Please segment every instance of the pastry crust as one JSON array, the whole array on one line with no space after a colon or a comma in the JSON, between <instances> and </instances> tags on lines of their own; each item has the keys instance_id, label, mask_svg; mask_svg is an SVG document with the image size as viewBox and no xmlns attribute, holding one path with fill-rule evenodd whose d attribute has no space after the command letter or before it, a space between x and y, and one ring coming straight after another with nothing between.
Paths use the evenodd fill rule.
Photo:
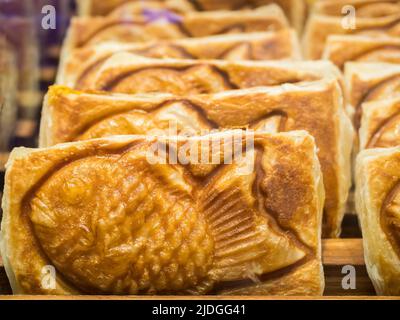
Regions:
<instances>
[{"instance_id":1,"label":"pastry crust","mask_svg":"<svg viewBox=\"0 0 400 320\"><path fill-rule=\"evenodd\" d=\"M78 87L80 89L92 89L110 92L129 93L164 92L187 95L188 94L209 93L260 86L270 86L288 83L296 83L322 79L342 81L340 72L331 62L306 62L274 61L270 62L244 61L200 60L166 59L151 59L127 53L118 53L107 60L90 81Z\"/></svg>"},{"instance_id":2,"label":"pastry crust","mask_svg":"<svg viewBox=\"0 0 400 320\"><path fill-rule=\"evenodd\" d=\"M315 137L319 150L319 157L321 162L327 194L325 213L324 237L335 237L339 235L350 183L350 157L353 132L351 123L343 110L341 90L334 79L296 85L286 84L275 87L228 91L210 95L188 96L157 95L153 93L149 95L95 94L76 91L63 87L53 87L47 95L42 116L40 143L43 147L62 142L108 136L116 134L145 134L155 129L162 129L163 134L169 133L169 128L177 128L174 134L198 134L206 130L218 129L249 128L257 130L285 131L305 129Z\"/></svg>"},{"instance_id":3,"label":"pastry crust","mask_svg":"<svg viewBox=\"0 0 400 320\"><path fill-rule=\"evenodd\" d=\"M323 53L327 39L331 35L352 35L350 34L368 36L373 38L385 36L399 36L400 16L400 10L395 14L390 14L389 16L375 17L360 17L356 15L355 24L351 25L341 16L331 16L315 12L309 18L305 28L305 33L303 39L303 45L305 57L309 59L320 59Z\"/></svg>"},{"instance_id":4,"label":"pastry crust","mask_svg":"<svg viewBox=\"0 0 400 320\"><path fill-rule=\"evenodd\" d=\"M78 6L80 15L86 16L107 15L120 15L127 11L137 14L141 14L144 9L160 9L164 8L178 12L203 11L230 10L240 10L275 3L282 7L294 27L300 32L303 27L307 10L307 6L305 0L217 0L179 0L147 1L144 3L140 1L113 0L105 1L83 0L78 0Z\"/></svg>"},{"instance_id":5,"label":"pastry crust","mask_svg":"<svg viewBox=\"0 0 400 320\"><path fill-rule=\"evenodd\" d=\"M400 163L400 147L393 148L381 148L364 150L359 155L357 159L356 182L356 205L362 229L364 246L364 252L367 269L378 295L400 295L400 219L398 203L399 199Z\"/></svg>"},{"instance_id":6,"label":"pastry crust","mask_svg":"<svg viewBox=\"0 0 400 320\"><path fill-rule=\"evenodd\" d=\"M59 145L46 149L15 148L7 165L1 234L1 252L14 294L230 294L236 289L248 294L281 295L322 295L324 282L321 258L320 231L324 193L314 139L304 131L270 135L265 133L243 134L242 130L199 137L168 137L120 136ZM212 149L206 147L212 141L224 146L217 155L220 160L233 150L226 147L239 133L245 149L243 157L233 157L233 163L226 165L210 165L196 164L191 157L188 164L171 164L171 158L165 158L166 164L158 161L157 155L149 162L148 153L153 154L155 146L167 145L179 153L189 142L209 159ZM55 266L55 288L43 285L43 269Z\"/></svg>"},{"instance_id":7,"label":"pastry crust","mask_svg":"<svg viewBox=\"0 0 400 320\"><path fill-rule=\"evenodd\" d=\"M114 54L124 51L152 58L214 59L229 60L301 60L301 54L297 37L295 31L289 29L285 29L277 32L266 32L260 33L227 35L199 38L194 38L154 42L142 44L105 43L87 48L78 49L74 50L59 69L57 79L57 83L79 88L81 82L91 82L91 79L105 61Z\"/></svg>"},{"instance_id":8,"label":"pastry crust","mask_svg":"<svg viewBox=\"0 0 400 320\"><path fill-rule=\"evenodd\" d=\"M382 100L362 104L362 119L359 133L360 141L360 147L361 149L394 147L399 145L400 111L400 97L392 99Z\"/></svg>"},{"instance_id":9,"label":"pastry crust","mask_svg":"<svg viewBox=\"0 0 400 320\"><path fill-rule=\"evenodd\" d=\"M366 36L347 35L343 36L333 36L328 37L323 56L323 59L327 59L330 60L341 69L343 69L346 62L352 61L355 62L377 62L400 63L400 39L393 37L384 37L374 38Z\"/></svg>"},{"instance_id":10,"label":"pastry crust","mask_svg":"<svg viewBox=\"0 0 400 320\"><path fill-rule=\"evenodd\" d=\"M399 13L400 11L400 1L387 0L320 0L315 3L313 8L315 12L322 14L334 16L343 16L343 8L346 6L353 6L356 10L357 17L363 17L361 18L370 17L381 17Z\"/></svg>"},{"instance_id":11,"label":"pastry crust","mask_svg":"<svg viewBox=\"0 0 400 320\"><path fill-rule=\"evenodd\" d=\"M362 104L369 102L393 98L397 97L399 92L400 74L400 67L398 64L382 63L374 63L348 62L345 67L345 80L348 91L348 95L349 103L347 109L347 113L353 118L356 129L360 127L362 115Z\"/></svg>"},{"instance_id":12,"label":"pastry crust","mask_svg":"<svg viewBox=\"0 0 400 320\"><path fill-rule=\"evenodd\" d=\"M276 5L270 5L253 10L232 12L228 11L202 12L190 12L183 15L176 15L167 18L152 20L148 18L139 16L127 16L122 19L119 17L85 17L73 18L66 38L63 47L63 59L69 55L72 49L77 48L81 48L108 41L129 42L142 42L173 39L178 39L192 37L201 37L221 34L234 33L264 32L284 29L289 26L287 19L281 9Z\"/></svg>"}]
</instances>

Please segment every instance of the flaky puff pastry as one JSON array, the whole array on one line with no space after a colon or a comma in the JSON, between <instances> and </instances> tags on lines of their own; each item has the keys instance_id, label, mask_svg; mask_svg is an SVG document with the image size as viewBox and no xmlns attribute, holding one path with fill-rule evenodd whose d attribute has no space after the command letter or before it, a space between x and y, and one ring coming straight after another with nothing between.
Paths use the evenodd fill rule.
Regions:
<instances>
[{"instance_id":1,"label":"flaky puff pastry","mask_svg":"<svg viewBox=\"0 0 400 320\"><path fill-rule=\"evenodd\" d=\"M315 11L311 14L306 25L303 40L303 47L306 58L311 59L320 59L324 50L327 38L331 35L358 35L369 36L373 38L388 36L400 36L400 10L396 10L388 15L379 16L377 17L366 13L360 17L356 8L354 19L352 19L351 12L345 11L347 15L333 16ZM375 6L385 5L376 2ZM347 1L345 7L352 4Z\"/></svg>"},{"instance_id":2,"label":"flaky puff pastry","mask_svg":"<svg viewBox=\"0 0 400 320\"><path fill-rule=\"evenodd\" d=\"M185 95L189 94L210 93L261 86L269 86L306 81L325 79L329 80L334 79L338 82L343 82L340 72L331 62L302 62L280 61L265 62L257 61L192 60L174 59L151 59L127 53L117 53L107 60L87 82L81 83L78 89L92 89L110 92L127 93L138 93L161 92Z\"/></svg>"},{"instance_id":3,"label":"flaky puff pastry","mask_svg":"<svg viewBox=\"0 0 400 320\"><path fill-rule=\"evenodd\" d=\"M362 104L362 115L361 126L359 131L360 145L360 149L371 148L382 148L398 146L400 143L400 97L396 98L370 102Z\"/></svg>"},{"instance_id":4,"label":"flaky puff pastry","mask_svg":"<svg viewBox=\"0 0 400 320\"><path fill-rule=\"evenodd\" d=\"M129 42L143 42L194 37L201 37L221 34L238 33L261 32L279 30L288 28L289 24L283 12L279 6L275 5L270 5L253 10L239 11L191 12L171 17L159 18L155 19L144 16L109 17L80 17L72 19L66 39L63 46L63 58L67 57L73 48L81 48L108 41Z\"/></svg>"},{"instance_id":5,"label":"flaky puff pastry","mask_svg":"<svg viewBox=\"0 0 400 320\"><path fill-rule=\"evenodd\" d=\"M356 205L362 229L364 246L364 253L368 272L376 290L379 295L400 295L400 214L399 209L400 163L400 147L392 148L378 148L365 150L360 153L357 159L356 180Z\"/></svg>"},{"instance_id":6,"label":"flaky puff pastry","mask_svg":"<svg viewBox=\"0 0 400 320\"><path fill-rule=\"evenodd\" d=\"M365 36L350 35L338 36L333 35L328 37L323 56L323 59L327 59L331 61L341 69L344 68L345 63L352 61L353 62L377 62L400 63L400 39L396 37L380 37L376 38Z\"/></svg>"},{"instance_id":7,"label":"flaky puff pastry","mask_svg":"<svg viewBox=\"0 0 400 320\"><path fill-rule=\"evenodd\" d=\"M158 10L167 9L176 12L205 11L228 10L241 10L254 8L268 4L275 3L282 7L294 27L300 31L304 24L307 8L306 1L302 0L217 0L153 0L145 1L135 0L131 1L123 0L93 1L95 0L78 0L79 14L85 16L90 15L94 16L99 15L108 15L119 16L126 15L127 12L137 14L142 14L149 10Z\"/></svg>"},{"instance_id":8,"label":"flaky puff pastry","mask_svg":"<svg viewBox=\"0 0 400 320\"><path fill-rule=\"evenodd\" d=\"M399 13L400 11L400 1L387 0L318 0L314 2L313 10L318 13L335 16L343 16L343 9L347 6L351 6L356 9L356 13L357 17L365 18L366 17L381 17Z\"/></svg>"},{"instance_id":9,"label":"flaky puff pastry","mask_svg":"<svg viewBox=\"0 0 400 320\"><path fill-rule=\"evenodd\" d=\"M304 131L270 135L263 133L254 134L238 131L219 133L200 137L122 136L64 144L46 149L15 148L7 165L1 234L1 252L14 293L33 294L206 294L322 295L324 284L320 248L320 232L324 194L321 174L314 139ZM56 287L43 286L43 268L55 267Z\"/></svg>"},{"instance_id":10,"label":"flaky puff pastry","mask_svg":"<svg viewBox=\"0 0 400 320\"><path fill-rule=\"evenodd\" d=\"M120 134L144 134L161 131L164 134L189 134L198 134L217 129L249 128L255 130L268 130L274 132L296 130L306 130L314 136L319 150L318 154L324 175L324 182L327 195L325 205L324 228L324 237L335 237L339 235L350 183L350 157L353 135L352 126L342 107L342 95L336 81L332 80L293 85L287 84L275 87L228 91L216 94L179 96L150 94L146 95L98 94L76 91L63 87L52 87L46 98L42 115L40 138L40 145L44 147L63 142L95 138Z\"/></svg>"},{"instance_id":11,"label":"flaky puff pastry","mask_svg":"<svg viewBox=\"0 0 400 320\"><path fill-rule=\"evenodd\" d=\"M362 104L369 102L383 100L398 97L400 90L400 64L380 63L350 62L345 65L345 80L348 91L348 100L347 113L353 118L356 129L360 127L362 116Z\"/></svg>"},{"instance_id":12,"label":"flaky puff pastry","mask_svg":"<svg viewBox=\"0 0 400 320\"><path fill-rule=\"evenodd\" d=\"M70 56L68 56L62 65L60 65L57 77L57 83L79 88L83 86L85 82L91 83L93 77L105 61L114 54L121 52L129 52L138 55L154 58L197 59L245 60L301 60L301 54L297 37L295 31L290 29L285 29L277 32L265 32L259 33L227 35L152 42L144 44L104 43L84 48L73 50Z\"/></svg>"}]
</instances>

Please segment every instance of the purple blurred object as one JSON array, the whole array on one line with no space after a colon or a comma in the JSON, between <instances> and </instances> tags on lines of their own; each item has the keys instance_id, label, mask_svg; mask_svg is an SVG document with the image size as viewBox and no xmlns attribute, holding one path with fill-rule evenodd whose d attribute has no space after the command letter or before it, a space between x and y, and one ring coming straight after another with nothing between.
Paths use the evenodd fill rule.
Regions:
<instances>
[{"instance_id":1,"label":"purple blurred object","mask_svg":"<svg viewBox=\"0 0 400 320\"><path fill-rule=\"evenodd\" d=\"M154 22L159 20L171 23L180 23L182 19L180 16L167 9L144 9L143 11L143 15L149 23L150 22Z\"/></svg>"}]
</instances>

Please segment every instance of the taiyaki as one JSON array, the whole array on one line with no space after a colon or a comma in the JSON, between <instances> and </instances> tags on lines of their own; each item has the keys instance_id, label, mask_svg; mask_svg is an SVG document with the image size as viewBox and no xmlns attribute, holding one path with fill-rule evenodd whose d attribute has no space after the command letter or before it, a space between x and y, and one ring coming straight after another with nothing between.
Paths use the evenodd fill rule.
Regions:
<instances>
[{"instance_id":1,"label":"taiyaki","mask_svg":"<svg viewBox=\"0 0 400 320\"><path fill-rule=\"evenodd\" d=\"M375 148L362 151L357 158L356 181L356 206L362 230L366 265L369 276L372 281L378 295L400 295L400 201L400 147L388 148Z\"/></svg>"},{"instance_id":2,"label":"taiyaki","mask_svg":"<svg viewBox=\"0 0 400 320\"><path fill-rule=\"evenodd\" d=\"M46 149L15 148L8 163L3 202L3 218L1 232L1 253L14 293L37 294L238 294L320 295L323 291L324 283L320 251L320 239L324 190L314 139L304 131L278 134L232 132L228 131L200 137L182 137L120 136L62 144ZM235 141L241 142L240 147L233 147ZM219 146L218 152L210 146ZM205 157L196 158L197 152ZM232 161L224 161L228 155Z\"/></svg>"},{"instance_id":3,"label":"taiyaki","mask_svg":"<svg viewBox=\"0 0 400 320\"><path fill-rule=\"evenodd\" d=\"M330 81L324 80L306 83L228 91L214 94L177 96L168 94L150 94L132 95L78 91L63 87L57 86L51 88L46 98L43 109L39 143L41 147L47 147L57 143L97 138L122 134L187 135L202 134L217 130L234 129L248 129L256 131L280 132L294 130L306 130L315 137L319 151L318 155L321 163L326 191L325 213L323 237L335 237L339 235L350 183L350 166L352 142L354 133L351 122L344 111L341 91L335 79Z\"/></svg>"}]
</instances>

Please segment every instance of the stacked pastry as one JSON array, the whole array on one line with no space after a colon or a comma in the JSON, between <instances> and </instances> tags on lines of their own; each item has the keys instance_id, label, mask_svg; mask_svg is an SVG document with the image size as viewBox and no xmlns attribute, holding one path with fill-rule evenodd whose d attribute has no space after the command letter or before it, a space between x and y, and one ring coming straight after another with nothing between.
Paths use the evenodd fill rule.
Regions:
<instances>
[{"instance_id":1,"label":"stacked pastry","mask_svg":"<svg viewBox=\"0 0 400 320\"><path fill-rule=\"evenodd\" d=\"M321 254L321 236L334 237L339 235L350 182L350 158L353 135L351 122L345 111L342 88L344 83L338 69L330 62L301 62L297 37L281 8L275 4L249 9L225 11L219 9L240 9L245 1L166 1L148 1L145 6L139 1L82 1L82 13L109 14L101 17L77 17L72 22L65 42L57 84L50 89L45 100L41 119L40 149L16 149L11 155L6 176L1 248L4 261L14 292L21 293L76 294L252 294L275 295L321 295L324 288ZM43 287L41 277L43 267L53 265L57 275L54 288ZM303 16L303 10L292 12L302 1L293 1L296 6L284 6L289 16ZM250 8L271 1L248 1ZM277 1L284 5L292 1Z\"/></svg>"},{"instance_id":2,"label":"stacked pastry","mask_svg":"<svg viewBox=\"0 0 400 320\"><path fill-rule=\"evenodd\" d=\"M353 1L326 0L317 2L307 26L304 42L308 56L314 58L322 56L329 59L344 71L348 96L347 112L352 117L357 134L354 151L357 155L355 166L356 194L356 207L362 227L367 268L378 294L400 295L400 217L398 204L399 190L398 186L400 179L398 165L400 158L399 148L400 104L399 96L400 62L400 40L399 35L400 1L352 0ZM346 18L340 15L346 12ZM345 4L345 10L341 11Z\"/></svg>"}]
</instances>

